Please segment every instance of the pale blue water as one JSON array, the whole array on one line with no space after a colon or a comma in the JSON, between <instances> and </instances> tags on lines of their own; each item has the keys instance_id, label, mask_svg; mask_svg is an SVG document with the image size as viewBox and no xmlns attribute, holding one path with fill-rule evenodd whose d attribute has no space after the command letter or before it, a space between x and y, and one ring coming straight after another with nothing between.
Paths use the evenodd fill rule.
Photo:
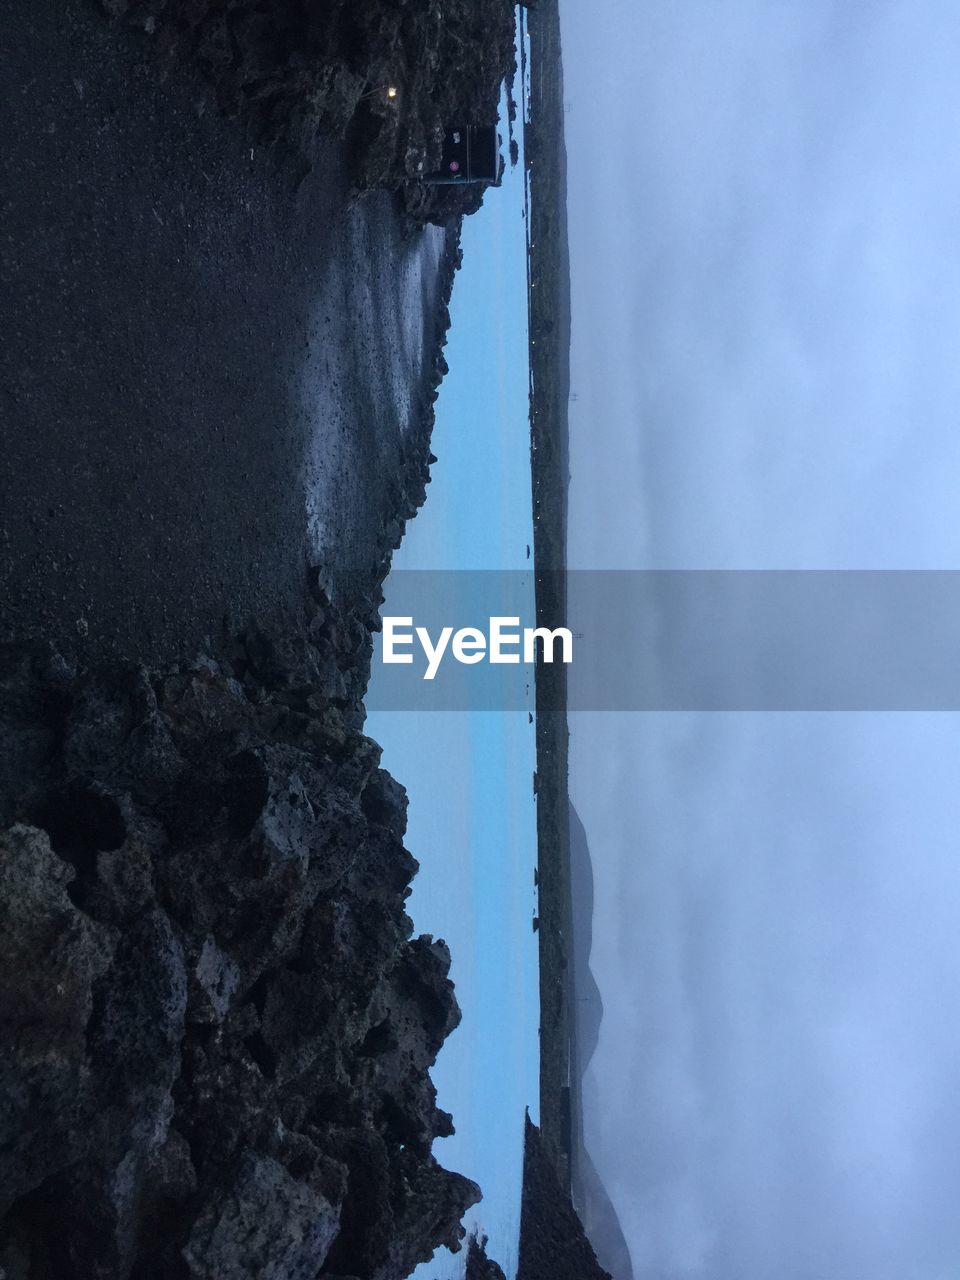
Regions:
<instances>
[{"instance_id":1,"label":"pale blue water","mask_svg":"<svg viewBox=\"0 0 960 1280\"><path fill-rule=\"evenodd\" d=\"M370 713L366 731L384 747L383 763L407 788L410 800L407 845L422 864L408 908L417 929L448 940L463 1021L442 1050L434 1075L441 1106L453 1113L458 1133L434 1146L439 1161L477 1180L485 1197L465 1221L490 1236L488 1249L512 1279L517 1269L524 1107L537 1117L539 992L536 936L531 923L535 910L536 814L531 782L535 766L534 729L525 713ZM486 197L484 210L464 222L464 263L454 288L450 339L446 354L451 369L441 388L433 447L437 457L426 505L411 526L393 564L408 569L530 568L525 549L532 541L529 456L525 237L522 164ZM414 1273L421 1280L462 1277L464 1256L443 1252ZM383 612L390 613L390 580Z\"/></svg>"}]
</instances>

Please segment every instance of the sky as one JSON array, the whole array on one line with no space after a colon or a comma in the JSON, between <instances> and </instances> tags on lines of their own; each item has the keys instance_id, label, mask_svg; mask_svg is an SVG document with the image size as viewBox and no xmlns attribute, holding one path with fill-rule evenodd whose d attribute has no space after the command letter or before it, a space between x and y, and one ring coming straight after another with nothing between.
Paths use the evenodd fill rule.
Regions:
<instances>
[{"instance_id":1,"label":"sky","mask_svg":"<svg viewBox=\"0 0 960 1280\"><path fill-rule=\"evenodd\" d=\"M569 560L572 568L739 569L959 569L960 375L960 174L955 159L960 113L960 8L928 0L607 0L595 7L562 0L573 319ZM586 1141L620 1215L637 1274L663 1280L953 1280L960 1258L960 1230L953 1200L960 1173L960 991L958 984L960 719L954 714L754 713L576 714L571 723L571 792L590 839L596 883L593 965L607 1012L585 1087Z\"/></svg>"}]
</instances>

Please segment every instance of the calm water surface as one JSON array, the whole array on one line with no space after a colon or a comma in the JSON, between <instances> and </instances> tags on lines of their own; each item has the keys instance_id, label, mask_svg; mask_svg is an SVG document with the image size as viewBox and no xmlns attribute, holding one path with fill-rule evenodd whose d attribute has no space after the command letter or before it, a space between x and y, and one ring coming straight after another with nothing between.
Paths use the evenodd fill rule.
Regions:
<instances>
[{"instance_id":1,"label":"calm water surface","mask_svg":"<svg viewBox=\"0 0 960 1280\"><path fill-rule=\"evenodd\" d=\"M535 765L534 729L526 713L476 712L370 713L366 731L384 747L383 763L409 790L408 846L421 863L409 907L416 929L447 939L453 954L452 972L464 1020L445 1045L433 1074L441 1106L453 1113L457 1134L434 1145L438 1160L480 1182L485 1198L465 1219L490 1237L488 1249L512 1279L517 1264L524 1108L537 1117L539 1003L537 941L531 925L535 909L536 813L531 781ZM464 264L454 287L448 361L451 369L441 388L433 447L437 457L426 505L411 526L394 564L405 569L530 568L525 549L532 543L529 458L525 250L522 168L507 172L502 189L489 192L484 209L463 225ZM419 1280L449 1280L463 1275L464 1256L443 1251L415 1272ZM391 612L389 579L383 612Z\"/></svg>"}]
</instances>

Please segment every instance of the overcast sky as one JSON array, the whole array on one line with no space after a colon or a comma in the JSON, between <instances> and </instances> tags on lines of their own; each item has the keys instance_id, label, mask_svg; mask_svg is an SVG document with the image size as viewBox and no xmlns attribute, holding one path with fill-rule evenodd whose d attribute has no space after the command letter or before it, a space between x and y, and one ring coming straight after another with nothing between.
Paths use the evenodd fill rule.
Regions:
<instances>
[{"instance_id":1,"label":"overcast sky","mask_svg":"<svg viewBox=\"0 0 960 1280\"><path fill-rule=\"evenodd\" d=\"M960 6L923 0L605 0L593 7L562 0L573 303L570 565L585 568L960 568L960 359L960 165ZM955 1280L960 1248L954 1192L960 1181L960 952L955 921L960 920L960 722L954 715L576 715L572 728L572 794L590 837L597 883L594 965L608 1011L587 1086L587 1139L621 1217L638 1274L665 1280Z\"/></svg>"}]
</instances>

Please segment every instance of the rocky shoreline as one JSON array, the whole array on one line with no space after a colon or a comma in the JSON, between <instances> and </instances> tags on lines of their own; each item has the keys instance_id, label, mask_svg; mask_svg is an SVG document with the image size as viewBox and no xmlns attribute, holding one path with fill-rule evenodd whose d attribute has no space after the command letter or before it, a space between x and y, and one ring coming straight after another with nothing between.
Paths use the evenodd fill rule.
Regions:
<instances>
[{"instance_id":1,"label":"rocky shoreline","mask_svg":"<svg viewBox=\"0 0 960 1280\"><path fill-rule=\"evenodd\" d=\"M25 87L11 121L20 173L2 282L13 336L3 361L0 560L0 1276L14 1280L398 1280L441 1245L462 1246L461 1218L481 1189L437 1164L430 1147L453 1123L437 1106L429 1069L459 1016L444 942L415 935L404 905L418 864L403 844L407 799L362 731L373 628L391 553L427 491L433 418L458 252L455 222L414 290L412 323L393 308L411 224L464 212L408 179L450 109L486 120L505 53L507 4L429 4L384 4L46 0L9 18L2 69ZM322 369L321 463L348 454L353 487L326 511L339 554L311 560L300 484L313 421L290 391L294 366ZM366 373L411 333L422 349L397 410ZM391 120L368 93L388 54L404 76L404 111ZM352 156L355 184L403 188L401 200L374 194L357 215L344 179ZM373 302L362 318L338 292L337 263ZM246 116L258 132L205 111L198 67L227 111ZM268 161L248 148L252 137L277 143ZM315 126L329 136L318 151L306 145Z\"/></svg>"},{"instance_id":2,"label":"rocky shoreline","mask_svg":"<svg viewBox=\"0 0 960 1280\"><path fill-rule=\"evenodd\" d=\"M487 1255L487 1236L472 1235L468 1243L465 1273L465 1280L505 1280L505 1275L500 1265Z\"/></svg>"},{"instance_id":3,"label":"rocky shoreline","mask_svg":"<svg viewBox=\"0 0 960 1280\"><path fill-rule=\"evenodd\" d=\"M402 1277L440 1245L460 1247L462 1213L481 1196L473 1182L440 1167L429 1151L434 1138L452 1132L451 1117L438 1109L428 1070L459 1017L444 942L414 935L403 905L418 864L403 845L406 793L379 766L379 748L348 722L342 693L357 671L357 637L337 611L318 598L299 666L261 635L243 636L232 662L203 662L162 672L130 664L79 670L51 650L6 649L0 656L0 1011L4 1042L0 1128L0 1268L6 1280L186 1280ZM325 680L314 655L321 652L333 662Z\"/></svg>"},{"instance_id":4,"label":"rocky shoreline","mask_svg":"<svg viewBox=\"0 0 960 1280\"><path fill-rule=\"evenodd\" d=\"M309 165L312 146L319 132L349 140L354 179L359 188L388 187L399 191L411 218L442 224L479 207L483 192L477 188L429 188L419 180L439 166L444 130L456 124L497 124L501 86L514 72L515 8L512 0L421 0L414 3L389 3L385 0L269 0L97 0L105 13L119 24L142 32L161 64L174 59L196 66L215 87L220 110L249 118L262 140L291 148Z\"/></svg>"},{"instance_id":5,"label":"rocky shoreline","mask_svg":"<svg viewBox=\"0 0 960 1280\"><path fill-rule=\"evenodd\" d=\"M554 1156L540 1130L527 1116L525 1127L524 1169L521 1211L518 1280L613 1280L609 1273L601 1267L569 1196L558 1175Z\"/></svg>"},{"instance_id":6,"label":"rocky shoreline","mask_svg":"<svg viewBox=\"0 0 960 1280\"><path fill-rule=\"evenodd\" d=\"M454 240L442 268L434 354L417 427L406 439L375 539L379 557L346 575L317 568L306 577L297 626L221 634L206 654L190 662L151 664L113 653L99 637L75 633L64 646L21 638L0 647L0 1019L4 1048L0 1061L0 1272L6 1280L317 1280L399 1280L440 1246L461 1248L463 1213L481 1197L476 1184L441 1167L431 1153L433 1139L453 1132L452 1117L438 1109L429 1070L459 1016L444 942L415 934L403 907L418 864L404 845L406 793L379 765L379 748L362 734L363 704L381 582L404 527L427 495L430 435L459 251Z\"/></svg>"}]
</instances>

